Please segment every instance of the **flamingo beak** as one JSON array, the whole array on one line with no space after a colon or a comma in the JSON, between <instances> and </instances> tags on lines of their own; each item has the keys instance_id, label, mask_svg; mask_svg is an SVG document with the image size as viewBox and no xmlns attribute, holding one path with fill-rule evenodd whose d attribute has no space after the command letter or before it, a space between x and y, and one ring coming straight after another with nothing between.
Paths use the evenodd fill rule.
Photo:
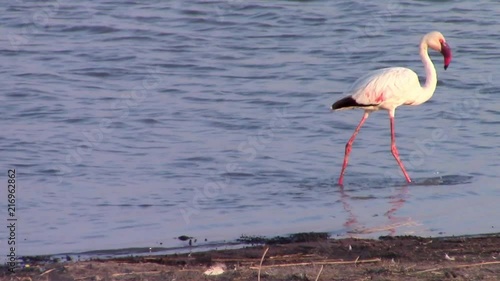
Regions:
<instances>
[{"instance_id":1,"label":"flamingo beak","mask_svg":"<svg viewBox=\"0 0 500 281\"><path fill-rule=\"evenodd\" d=\"M445 42L443 42L445 41L441 42L441 54L443 55L444 59L444 69L446 70L448 67L451 61L452 57L451 49L449 45Z\"/></svg>"}]
</instances>

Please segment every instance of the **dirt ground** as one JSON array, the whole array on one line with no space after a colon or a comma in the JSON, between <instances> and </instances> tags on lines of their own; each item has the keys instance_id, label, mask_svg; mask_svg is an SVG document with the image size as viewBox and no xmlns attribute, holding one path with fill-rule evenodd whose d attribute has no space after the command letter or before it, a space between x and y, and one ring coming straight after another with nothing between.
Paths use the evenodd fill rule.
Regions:
<instances>
[{"instance_id":1,"label":"dirt ground","mask_svg":"<svg viewBox=\"0 0 500 281\"><path fill-rule=\"evenodd\" d=\"M1 268L0 280L54 280L58 281L81 280L140 280L144 281L225 280L288 280L381 280L500 280L500 234L462 237L424 238L411 236L389 237L381 237L377 240L348 238L344 239L331 239L326 235L322 234L304 233L285 239L268 239L264 245L246 247L233 250L216 250L197 253L156 256L118 258L102 260L53 262L32 260L29 268L19 269L12 275L7 272L7 268ZM250 243L260 243L264 241L246 237L244 241Z\"/></svg>"}]
</instances>

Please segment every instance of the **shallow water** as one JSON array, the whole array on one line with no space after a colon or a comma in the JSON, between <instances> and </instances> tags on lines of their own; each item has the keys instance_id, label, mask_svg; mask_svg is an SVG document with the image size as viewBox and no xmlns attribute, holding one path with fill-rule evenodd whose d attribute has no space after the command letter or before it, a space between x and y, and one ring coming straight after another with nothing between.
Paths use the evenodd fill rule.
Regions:
<instances>
[{"instance_id":1,"label":"shallow water","mask_svg":"<svg viewBox=\"0 0 500 281\"><path fill-rule=\"evenodd\" d=\"M497 6L495 1L405 1L366 2L362 1L256 1L181 1L141 3L110 1L84 4L61 1L38 6L31 2L15 1L0 8L3 39L0 44L2 84L0 109L3 115L0 149L5 183L7 169L17 169L16 242L18 255L49 254L135 247L185 247L188 243L173 238L182 235L196 236L198 244L231 241L242 235L279 235L296 232L325 231L337 236L422 235L453 235L498 232L500 160L498 61L500 57ZM406 66L424 75L416 46L421 36L430 30L441 30L452 47L454 59L446 72L439 54L431 54L438 70L438 87L433 98L422 106L398 108L396 119L397 142L401 157L414 183L407 186L390 152L389 122L386 111L371 114L354 145L343 189L336 185L342 162L344 146L361 117L362 111L329 112L329 107L356 78L370 70L391 66ZM5 224L7 220L7 192L2 190L0 204ZM0 236L7 237L6 228L1 227Z\"/></svg>"}]
</instances>

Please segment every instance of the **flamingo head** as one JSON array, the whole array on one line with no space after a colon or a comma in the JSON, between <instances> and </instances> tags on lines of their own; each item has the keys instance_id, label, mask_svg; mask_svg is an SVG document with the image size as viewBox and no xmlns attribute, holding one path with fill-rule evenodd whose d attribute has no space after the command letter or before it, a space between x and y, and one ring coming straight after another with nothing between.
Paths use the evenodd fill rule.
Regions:
<instances>
[{"instance_id":1,"label":"flamingo head","mask_svg":"<svg viewBox=\"0 0 500 281\"><path fill-rule=\"evenodd\" d=\"M439 52L443 55L444 59L444 69L446 70L448 67L451 61L452 57L451 49L443 35L439 32L437 31L433 31L424 36L423 40L422 38L423 43L426 43L430 48Z\"/></svg>"}]
</instances>

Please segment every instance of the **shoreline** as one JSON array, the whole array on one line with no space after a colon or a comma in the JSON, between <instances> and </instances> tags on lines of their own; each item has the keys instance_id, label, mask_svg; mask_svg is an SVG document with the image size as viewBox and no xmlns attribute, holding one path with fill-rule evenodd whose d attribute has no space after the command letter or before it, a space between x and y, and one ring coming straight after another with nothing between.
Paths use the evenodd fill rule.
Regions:
<instances>
[{"instance_id":1,"label":"shoreline","mask_svg":"<svg viewBox=\"0 0 500 281\"><path fill-rule=\"evenodd\" d=\"M167 280L258 280L306 280L441 280L449 278L455 280L498 280L500 273L500 233L447 237L383 236L378 239L363 239L351 238L333 239L322 233L300 233L284 237L276 237L265 240L261 237L247 237L240 242L257 245L225 250L213 250L180 254L127 256L104 259L94 259L83 261L56 261L49 259L29 259L29 267L16 268L16 274L10 274L4 264L0 270L0 277L4 278L15 277L19 280Z\"/></svg>"}]
</instances>

